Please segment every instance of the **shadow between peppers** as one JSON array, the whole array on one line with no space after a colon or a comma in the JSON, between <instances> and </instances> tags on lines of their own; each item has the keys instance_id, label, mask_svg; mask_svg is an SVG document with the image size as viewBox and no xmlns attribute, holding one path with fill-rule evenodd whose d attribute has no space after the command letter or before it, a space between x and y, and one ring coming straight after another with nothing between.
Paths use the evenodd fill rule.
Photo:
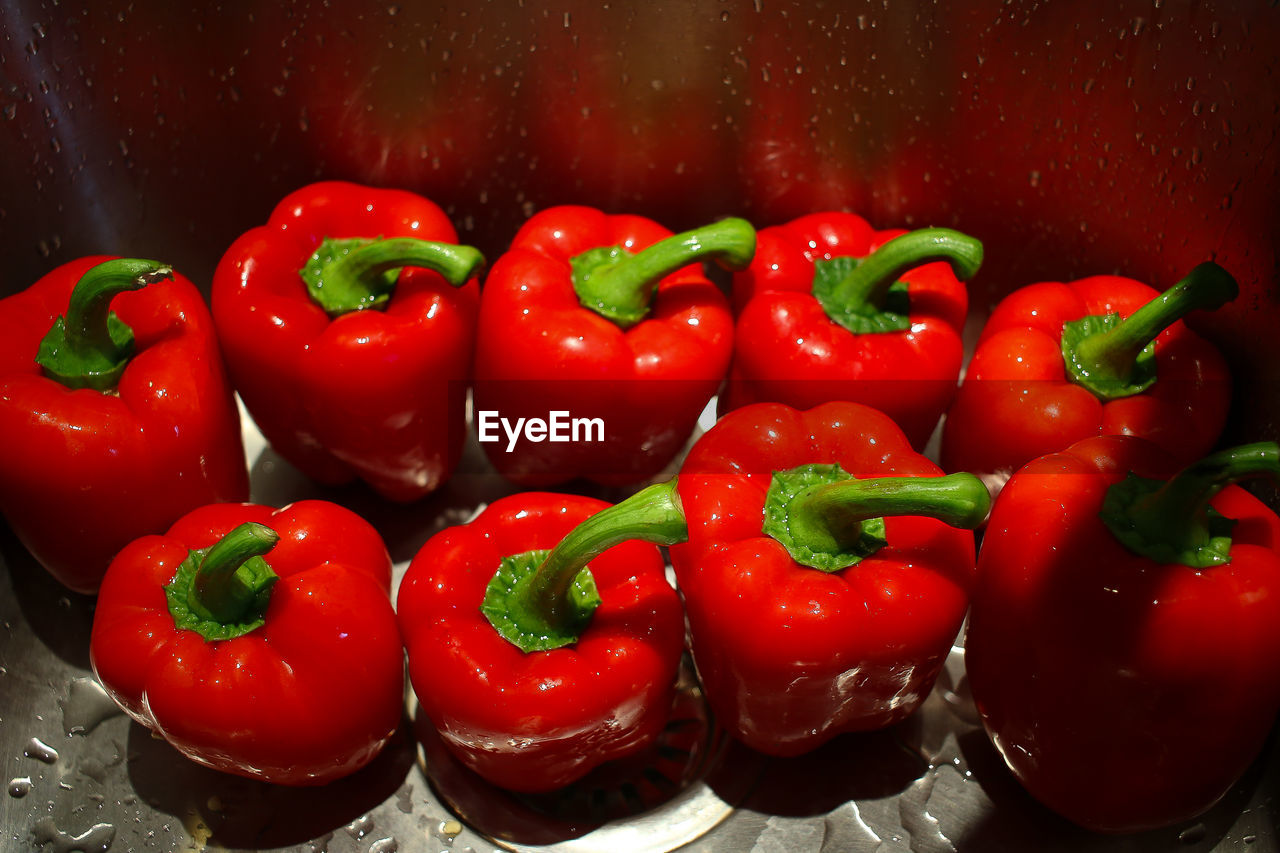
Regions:
<instances>
[{"instance_id":1,"label":"shadow between peppers","mask_svg":"<svg viewBox=\"0 0 1280 853\"><path fill-rule=\"evenodd\" d=\"M88 649L95 600L93 596L74 593L64 587L49 574L22 545L7 524L0 524L0 557L8 571L15 601L28 628L46 648L63 661L84 671L90 670Z\"/></svg>"},{"instance_id":2,"label":"shadow between peppers","mask_svg":"<svg viewBox=\"0 0 1280 853\"><path fill-rule=\"evenodd\" d=\"M135 721L128 726L128 778L137 796L154 809L184 821L195 817L212 832L207 843L233 849L273 848L304 844L348 825L393 798L408 777L414 761L414 745L409 721L403 720L390 741L374 760L354 774L322 786L312 787L281 786L219 772L193 762Z\"/></svg>"}]
</instances>

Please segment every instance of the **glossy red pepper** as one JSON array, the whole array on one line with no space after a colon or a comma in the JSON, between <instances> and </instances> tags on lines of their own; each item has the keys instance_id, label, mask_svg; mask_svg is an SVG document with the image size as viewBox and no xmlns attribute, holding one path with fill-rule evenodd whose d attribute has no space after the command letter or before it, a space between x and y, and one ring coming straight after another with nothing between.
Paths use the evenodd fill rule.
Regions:
<instances>
[{"instance_id":1,"label":"glossy red pepper","mask_svg":"<svg viewBox=\"0 0 1280 853\"><path fill-rule=\"evenodd\" d=\"M944 469L971 471L997 486L1022 464L1088 437L1111 434L1139 435L1158 444L1186 463L1210 450L1222 431L1230 401L1231 383L1228 368L1215 347L1188 329L1180 318L1195 309L1218 307L1236 296L1237 284L1220 266L1205 263L1163 294L1139 282L1117 276L1095 276L1068 283L1045 282L1021 288L1000 302L984 326L962 386L944 424L941 459Z\"/></svg>"},{"instance_id":2,"label":"glossy red pepper","mask_svg":"<svg viewBox=\"0 0 1280 853\"><path fill-rule=\"evenodd\" d=\"M1259 752L1280 708L1280 519L1257 499L1230 481L1261 473L1280 475L1280 450L1273 442L1217 453L1177 473L1170 457L1140 438L1109 436L1086 440L1027 464L1008 481L997 500L984 536L966 642L966 663L970 685L986 729L1012 771L1031 793L1055 811L1090 829L1113 832L1149 829L1193 818L1222 797Z\"/></svg>"},{"instance_id":3,"label":"glossy red pepper","mask_svg":"<svg viewBox=\"0 0 1280 853\"><path fill-rule=\"evenodd\" d=\"M963 354L961 336L969 304L962 281L976 273L983 258L979 241L946 228L876 231L862 218L846 212L808 214L786 224L760 229L757 253L748 269L734 276L734 300L737 311L734 358L727 391L721 400L720 413L754 402L773 401L804 409L835 400L856 401L884 411L898 423L916 448L922 450L956 391Z\"/></svg>"},{"instance_id":4,"label":"glossy red pepper","mask_svg":"<svg viewBox=\"0 0 1280 853\"><path fill-rule=\"evenodd\" d=\"M938 467L912 449L902 431L881 411L843 401L801 412L781 404L757 404L729 413L695 443L679 475L679 491L690 530L687 544L673 545L670 553L687 611L694 660L716 720L735 736L757 750L785 757L809 751L840 732L878 729L904 718L926 699L964 619L974 568L974 536L970 531L987 513L989 498L981 482L967 473L942 478Z\"/></svg>"},{"instance_id":5,"label":"glossy red pepper","mask_svg":"<svg viewBox=\"0 0 1280 853\"><path fill-rule=\"evenodd\" d=\"M307 476L326 485L362 479L386 499L410 502L438 488L455 470L466 434L465 412L479 285L471 278L484 260L474 248L456 245L456 233L439 206L410 192L323 181L298 190L281 200L266 225L251 229L234 242L216 268L212 290L213 314L234 383L247 409L272 447Z\"/></svg>"},{"instance_id":6,"label":"glossy red pepper","mask_svg":"<svg viewBox=\"0 0 1280 853\"><path fill-rule=\"evenodd\" d=\"M499 473L525 485L548 485L582 477L613 484L637 483L660 472L686 443L699 415L723 381L731 353L732 320L727 301L695 263L710 255L735 268L747 264L755 247L755 232L743 219L729 219L676 236L643 216L607 215L592 208L565 206L544 210L525 223L487 277L481 303L476 360L475 409L482 445ZM600 426L558 443L545 434L510 441L498 419L514 424L545 421L557 411L572 419L599 420Z\"/></svg>"},{"instance_id":7,"label":"glossy red pepper","mask_svg":"<svg viewBox=\"0 0 1280 853\"><path fill-rule=\"evenodd\" d=\"M400 723L403 705L403 652L390 599L391 561L378 533L363 519L338 505L309 499L280 509L248 504L211 504L182 517L166 534L141 537L121 551L104 578L92 629L90 649L94 671L109 694L129 715L158 734L191 759L221 771L286 785L320 785L354 772L376 757Z\"/></svg>"},{"instance_id":8,"label":"glossy red pepper","mask_svg":"<svg viewBox=\"0 0 1280 853\"><path fill-rule=\"evenodd\" d=\"M679 599L666 579L663 557L655 546L626 541L638 535L659 543L683 536L683 520L673 506L674 487L663 483L613 507L592 498L541 493L520 494L493 502L474 522L438 533L416 554L400 587L396 604L409 659L409 675L421 707L438 730L444 743L463 763L497 786L520 791L544 791L562 787L604 762L637 752L655 739L671 712L675 679L685 632Z\"/></svg>"},{"instance_id":9,"label":"glossy red pepper","mask_svg":"<svg viewBox=\"0 0 1280 853\"><path fill-rule=\"evenodd\" d=\"M248 477L238 415L205 302L191 282L156 261L87 257L62 265L24 291L0 301L0 508L19 539L54 577L75 592L94 593L114 554L139 535L161 531L186 511L213 501L242 500L248 496Z\"/></svg>"}]
</instances>

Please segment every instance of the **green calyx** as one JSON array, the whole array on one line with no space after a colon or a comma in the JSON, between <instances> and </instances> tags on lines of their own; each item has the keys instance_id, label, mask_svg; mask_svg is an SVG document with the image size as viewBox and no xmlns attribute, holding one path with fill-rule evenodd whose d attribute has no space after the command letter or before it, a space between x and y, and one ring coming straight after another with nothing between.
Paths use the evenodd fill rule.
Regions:
<instances>
[{"instance_id":1,"label":"green calyx","mask_svg":"<svg viewBox=\"0 0 1280 853\"><path fill-rule=\"evenodd\" d=\"M245 635L263 625L271 591L278 577L261 556L272 549L280 537L266 525L250 522L236 527L210 548L191 551L165 589L169 610L177 629L195 631L207 641L228 640Z\"/></svg>"},{"instance_id":2,"label":"green calyx","mask_svg":"<svg viewBox=\"0 0 1280 853\"><path fill-rule=\"evenodd\" d=\"M1216 263L1206 262L1195 267L1186 277L1123 320L1116 314L1087 316L1064 324L1061 347L1068 379L1088 390L1104 402L1143 393L1157 381L1154 340L1165 329L1192 311L1198 309L1213 310L1238 296L1238 286L1234 278Z\"/></svg>"},{"instance_id":3,"label":"green calyx","mask_svg":"<svg viewBox=\"0 0 1280 853\"><path fill-rule=\"evenodd\" d=\"M895 477L855 479L837 464L812 464L774 473L766 498L763 533L781 543L796 563L826 572L835 572L854 566L886 545L884 517L891 516L929 516L957 528L973 529L982 523L990 507L990 494L980 480L967 472L938 477Z\"/></svg>"},{"instance_id":4,"label":"green calyx","mask_svg":"<svg viewBox=\"0 0 1280 853\"><path fill-rule=\"evenodd\" d=\"M381 309L388 303L402 267L411 266L436 270L454 287L462 286L485 264L482 254L474 247L402 237L398 238L325 238L299 272L312 299L332 317L370 308Z\"/></svg>"},{"instance_id":5,"label":"green calyx","mask_svg":"<svg viewBox=\"0 0 1280 853\"><path fill-rule=\"evenodd\" d=\"M549 551L534 550L502 558L499 569L488 584L480 610L499 634L526 653L560 648L577 643L601 600L587 564L611 547L631 539L665 546L687 540L687 527L674 480L646 488L627 499L584 520Z\"/></svg>"},{"instance_id":6,"label":"green calyx","mask_svg":"<svg viewBox=\"0 0 1280 853\"><path fill-rule=\"evenodd\" d=\"M661 279L687 265L712 257L728 270L739 270L749 265L755 251L756 231L746 220L730 217L702 227L671 236L634 254L622 246L600 247L588 250L570 259L572 283L581 304L625 329L637 324L647 316L656 288Z\"/></svg>"},{"instance_id":7,"label":"green calyx","mask_svg":"<svg viewBox=\"0 0 1280 853\"><path fill-rule=\"evenodd\" d=\"M86 272L73 289L66 314L59 317L40 343L35 360L45 376L71 389L91 389L105 392L115 390L133 354L134 338L133 331L110 310L111 301L120 293L139 289L161 280L174 278L172 267L158 261L135 259L116 259L95 266Z\"/></svg>"},{"instance_id":8,"label":"green calyx","mask_svg":"<svg viewBox=\"0 0 1280 853\"><path fill-rule=\"evenodd\" d=\"M1229 562L1234 520L1223 517L1210 506L1210 500L1227 485L1252 477L1265 476L1280 481L1280 446L1273 442L1260 442L1218 452L1192 464L1167 481L1139 477L1132 474L1107 490L1099 516L1115 537L1130 551L1163 564L1179 564L1194 568L1207 568Z\"/></svg>"},{"instance_id":9,"label":"green calyx","mask_svg":"<svg viewBox=\"0 0 1280 853\"><path fill-rule=\"evenodd\" d=\"M964 281L976 274L983 260L983 247L981 242L965 234L946 228L924 228L904 234L887 242L863 258L841 256L815 261L812 293L832 321L855 334L872 334L902 331L910 327L908 289L906 283L898 280L898 276L911 269L935 261L949 261L957 278Z\"/></svg>"},{"instance_id":10,"label":"green calyx","mask_svg":"<svg viewBox=\"0 0 1280 853\"><path fill-rule=\"evenodd\" d=\"M812 464L774 473L766 498L763 532L783 545L795 561L803 565L829 572L835 572L856 564L887 544L883 517L855 518L849 516L832 518L829 524L813 513L791 513L792 502L802 493L812 488L843 482L857 482L837 464Z\"/></svg>"},{"instance_id":11,"label":"green calyx","mask_svg":"<svg viewBox=\"0 0 1280 853\"><path fill-rule=\"evenodd\" d=\"M535 594L529 591L538 570L551 552L547 550L533 550L502 558L499 569L488 584L481 610L500 635L526 652L545 651L573 644L578 640L601 601L591 573L585 566L573 574L557 605L555 621L545 618L533 602Z\"/></svg>"}]
</instances>

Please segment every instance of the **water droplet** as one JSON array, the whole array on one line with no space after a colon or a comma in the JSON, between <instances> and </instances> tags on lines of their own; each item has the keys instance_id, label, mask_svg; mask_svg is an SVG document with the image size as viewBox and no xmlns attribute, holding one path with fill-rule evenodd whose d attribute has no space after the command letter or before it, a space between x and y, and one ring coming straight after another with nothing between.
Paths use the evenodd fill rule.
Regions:
<instances>
[{"instance_id":1,"label":"water droplet","mask_svg":"<svg viewBox=\"0 0 1280 853\"><path fill-rule=\"evenodd\" d=\"M899 798L899 817L903 828L911 837L911 849L923 851L944 851L944 853L955 853L956 847L942 832L937 819L929 810L929 801L938 777L935 772L928 772L909 787Z\"/></svg>"},{"instance_id":2,"label":"water droplet","mask_svg":"<svg viewBox=\"0 0 1280 853\"><path fill-rule=\"evenodd\" d=\"M4 106L3 111L4 118L11 121L16 115L16 104L11 103Z\"/></svg>"},{"instance_id":3,"label":"water droplet","mask_svg":"<svg viewBox=\"0 0 1280 853\"><path fill-rule=\"evenodd\" d=\"M720 22L728 22L730 19L730 15L729 11L722 11L720 15Z\"/></svg>"},{"instance_id":4,"label":"water droplet","mask_svg":"<svg viewBox=\"0 0 1280 853\"><path fill-rule=\"evenodd\" d=\"M1131 30L1133 36L1139 36L1145 28L1146 22L1144 18L1139 17L1134 19Z\"/></svg>"},{"instance_id":5,"label":"water droplet","mask_svg":"<svg viewBox=\"0 0 1280 853\"><path fill-rule=\"evenodd\" d=\"M388 837L375 841L368 849L368 853L396 853L399 849L398 843L394 837Z\"/></svg>"},{"instance_id":6,"label":"water droplet","mask_svg":"<svg viewBox=\"0 0 1280 853\"><path fill-rule=\"evenodd\" d=\"M387 7L387 15L394 17L400 12L401 8L399 5L391 5Z\"/></svg>"},{"instance_id":7,"label":"water droplet","mask_svg":"<svg viewBox=\"0 0 1280 853\"><path fill-rule=\"evenodd\" d=\"M1034 170L1029 173L1029 182L1032 187L1038 187L1042 178L1041 172L1037 170Z\"/></svg>"},{"instance_id":8,"label":"water droplet","mask_svg":"<svg viewBox=\"0 0 1280 853\"><path fill-rule=\"evenodd\" d=\"M32 783L30 777L17 777L10 780L7 788L9 796L16 798L21 798L26 796L31 791Z\"/></svg>"},{"instance_id":9,"label":"water droplet","mask_svg":"<svg viewBox=\"0 0 1280 853\"><path fill-rule=\"evenodd\" d=\"M70 684L67 697L61 704L63 715L63 732L68 735L85 734L91 731L104 720L123 713L98 682L93 677L81 677L73 680Z\"/></svg>"},{"instance_id":10,"label":"water droplet","mask_svg":"<svg viewBox=\"0 0 1280 853\"><path fill-rule=\"evenodd\" d=\"M372 832L375 827L373 819L370 814L366 814L347 825L346 830L353 838L360 839Z\"/></svg>"},{"instance_id":11,"label":"water droplet","mask_svg":"<svg viewBox=\"0 0 1280 853\"><path fill-rule=\"evenodd\" d=\"M1094 78L1089 78L1083 83L1082 87L1082 91L1086 94L1090 93L1094 87L1096 82Z\"/></svg>"},{"instance_id":12,"label":"water droplet","mask_svg":"<svg viewBox=\"0 0 1280 853\"><path fill-rule=\"evenodd\" d=\"M1202 824L1198 824L1182 831L1179 835L1179 841L1184 844L1196 844L1203 840L1207 834L1206 827Z\"/></svg>"},{"instance_id":13,"label":"water droplet","mask_svg":"<svg viewBox=\"0 0 1280 853\"><path fill-rule=\"evenodd\" d=\"M127 157L129 153L128 145L125 139L118 139L118 146L122 154Z\"/></svg>"},{"instance_id":14,"label":"water droplet","mask_svg":"<svg viewBox=\"0 0 1280 853\"><path fill-rule=\"evenodd\" d=\"M44 817L32 829L32 835L38 846L51 845L53 853L105 853L112 845L115 835L115 827L110 824L100 823L78 836L72 836L57 827L52 817Z\"/></svg>"},{"instance_id":15,"label":"water droplet","mask_svg":"<svg viewBox=\"0 0 1280 853\"><path fill-rule=\"evenodd\" d=\"M29 758L32 758L46 764L53 764L57 762L59 756L57 751L36 737L32 737L28 742L24 750L24 755Z\"/></svg>"}]
</instances>

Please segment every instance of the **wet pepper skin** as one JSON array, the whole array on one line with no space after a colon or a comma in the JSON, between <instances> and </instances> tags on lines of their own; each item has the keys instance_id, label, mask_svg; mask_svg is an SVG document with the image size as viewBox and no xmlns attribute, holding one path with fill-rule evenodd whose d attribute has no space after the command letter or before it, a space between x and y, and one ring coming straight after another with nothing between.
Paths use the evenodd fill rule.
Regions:
<instances>
[{"instance_id":1,"label":"wet pepper skin","mask_svg":"<svg viewBox=\"0 0 1280 853\"><path fill-rule=\"evenodd\" d=\"M815 261L840 256L865 257L878 247L907 232L900 229L877 231L862 218L848 212L814 213L759 231L756 255L748 269L734 275L735 349L727 392L720 404L720 414L753 402L776 401L804 410L829 401L852 400L889 413L917 449L923 448L956 392L963 355L961 336L968 307L967 291L946 262L926 263L898 277L908 285L910 329L876 334L855 334L832 321L812 293Z\"/></svg>"},{"instance_id":2,"label":"wet pepper skin","mask_svg":"<svg viewBox=\"0 0 1280 853\"><path fill-rule=\"evenodd\" d=\"M165 535L141 537L123 550L109 569L100 594L89 646L94 671L110 695L131 717L159 734L190 759L218 770L284 785L319 785L347 775L371 762L391 737L402 718L404 680L402 647L390 599L391 562L381 538L368 523L344 507L309 499L280 509L248 504L224 504L202 507L179 520ZM281 539L264 558L278 576L262 626L234 640L208 641L194 631L175 628L164 590L190 549L206 548L245 521L261 522L276 531Z\"/></svg>"},{"instance_id":3,"label":"wet pepper skin","mask_svg":"<svg viewBox=\"0 0 1280 853\"><path fill-rule=\"evenodd\" d=\"M533 443L522 440L508 453L506 439L482 445L499 473L526 486L548 486L581 477L612 485L636 484L661 472L688 440L699 415L725 378L731 354L733 323L727 300L694 263L660 280L647 317L627 330L582 305L572 284L570 260L594 248L620 246L635 253L673 234L654 221L635 215L608 215L591 207L560 206L537 213L519 230L509 249L493 265L482 296L476 357L476 411L493 411L514 423L517 417L547 418L549 410L563 410L573 417L600 418L604 425L604 442Z\"/></svg>"},{"instance_id":4,"label":"wet pepper skin","mask_svg":"<svg viewBox=\"0 0 1280 853\"><path fill-rule=\"evenodd\" d=\"M499 787L525 792L548 791L567 785L600 764L641 750L659 734L670 713L676 672L683 647L684 629L679 599L666 579L663 556L655 546L633 541L614 546L589 564L602 602L576 645L526 654L498 634L480 611L485 589L503 557L535 549L551 549L578 523L609 505L591 498L535 492L506 497L491 504L475 521L437 533L414 558L400 588L396 606L408 653L410 678L420 705L449 749L467 766Z\"/></svg>"},{"instance_id":5,"label":"wet pepper skin","mask_svg":"<svg viewBox=\"0 0 1280 853\"><path fill-rule=\"evenodd\" d=\"M457 234L441 209L431 201L403 190L371 188L344 182L320 182L298 190L281 200L265 225L251 229L232 244L216 268L211 305L232 378L248 410L273 448L312 480L331 485L362 479L389 501L409 502L436 490L455 470L466 434L465 397L470 371L479 288L476 280L454 289L434 270L404 266L384 310L361 310L332 318L310 298L299 272L325 238L411 237L457 244Z\"/></svg>"},{"instance_id":6,"label":"wet pepper skin","mask_svg":"<svg viewBox=\"0 0 1280 853\"><path fill-rule=\"evenodd\" d=\"M840 732L880 729L906 717L924 700L937 677L965 615L974 568L974 535L926 517L885 517L887 545L855 566L831 574L797 564L779 542L761 532L765 498L772 472L810 463L838 463L854 477L939 476L938 467L912 449L903 432L884 414L858 403L828 403L804 412L776 403L756 404L730 413L695 443L679 475L679 491L689 526L689 541L669 549L690 624L693 658L716 719L745 744L768 754L791 756L812 750Z\"/></svg>"},{"instance_id":7,"label":"wet pepper skin","mask_svg":"<svg viewBox=\"0 0 1280 853\"><path fill-rule=\"evenodd\" d=\"M21 542L56 579L78 593L95 593L113 556L140 535L162 531L185 512L210 502L244 500L248 495L248 477L239 419L207 307L195 286L181 275L115 296L110 307L135 334L135 351L115 391L72 390L43 375L35 360L40 341L59 316L67 312L71 290L86 272L111 257L99 256L78 259L55 269L26 290L0 301L0 508Z\"/></svg>"},{"instance_id":8,"label":"wet pepper skin","mask_svg":"<svg viewBox=\"0 0 1280 853\"><path fill-rule=\"evenodd\" d=\"M1212 506L1235 523L1229 563L1200 570L1138 556L1124 547L1097 517L1106 490L1131 472L1165 479L1178 468L1167 455L1138 438L1112 436L1090 439L1027 464L1008 481L996 502L983 542L966 642L966 665L972 690L986 729L1014 774L1037 799L1080 825L1099 831L1129 832L1169 825L1197 816L1222 797L1255 758L1274 723L1280 697L1280 519L1244 489L1230 485L1212 499Z\"/></svg>"},{"instance_id":9,"label":"wet pepper skin","mask_svg":"<svg viewBox=\"0 0 1280 853\"><path fill-rule=\"evenodd\" d=\"M1103 403L1088 390L1068 380L1061 348L1063 324L1083 317L1116 313L1125 318L1160 294L1139 281L1117 276L1094 276L1068 283L1044 282L1018 289L998 304L983 329L963 383L944 425L941 456L945 470L1007 476L1032 459L1061 450L1077 441L1100 435L1136 435L1151 440L1185 463L1204 455L1214 445L1225 423L1231 396L1231 378L1224 359L1213 345L1189 330L1181 319L1155 338L1156 381L1147 392Z\"/></svg>"}]
</instances>

